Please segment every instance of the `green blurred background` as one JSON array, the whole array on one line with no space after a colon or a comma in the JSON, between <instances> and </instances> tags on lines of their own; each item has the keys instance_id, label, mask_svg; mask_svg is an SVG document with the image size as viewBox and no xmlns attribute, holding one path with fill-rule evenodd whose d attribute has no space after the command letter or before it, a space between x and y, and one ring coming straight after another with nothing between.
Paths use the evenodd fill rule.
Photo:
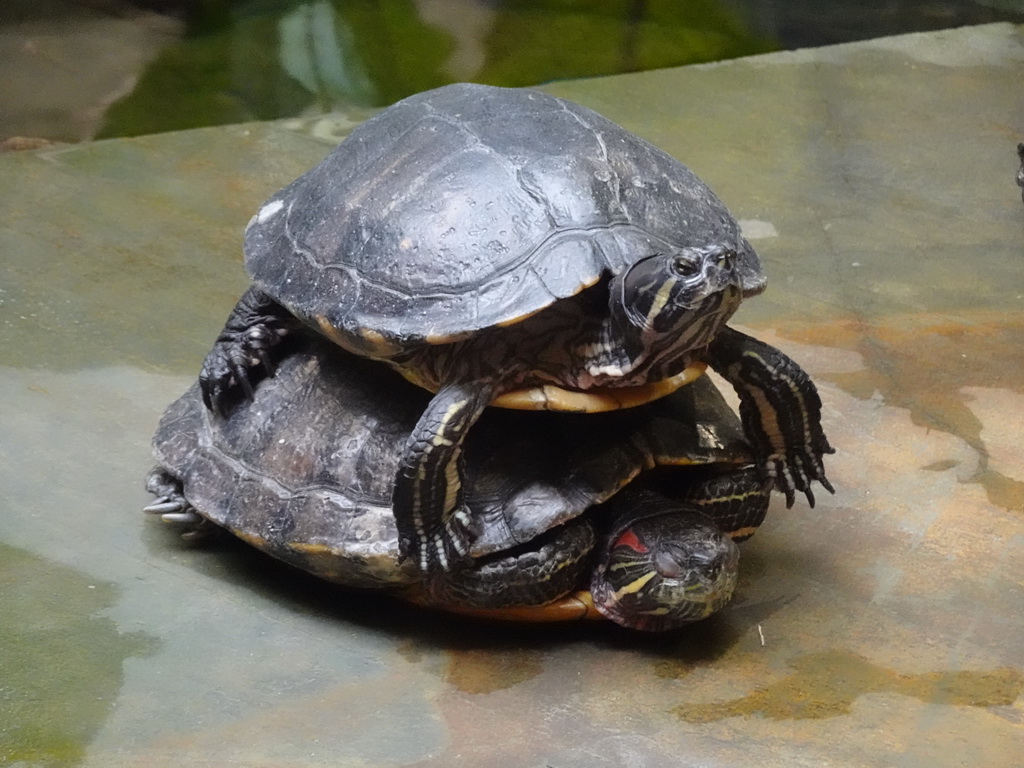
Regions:
<instances>
[{"instance_id":1,"label":"green blurred background","mask_svg":"<svg viewBox=\"0 0 1024 768\"><path fill-rule=\"evenodd\" d=\"M0 4L0 67L6 84L0 93L0 140L14 135L73 141L385 106L412 93L458 80L513 86L714 61L765 52L993 21L1024 21L1024 0L819 0L326 0L3 0Z\"/></svg>"}]
</instances>

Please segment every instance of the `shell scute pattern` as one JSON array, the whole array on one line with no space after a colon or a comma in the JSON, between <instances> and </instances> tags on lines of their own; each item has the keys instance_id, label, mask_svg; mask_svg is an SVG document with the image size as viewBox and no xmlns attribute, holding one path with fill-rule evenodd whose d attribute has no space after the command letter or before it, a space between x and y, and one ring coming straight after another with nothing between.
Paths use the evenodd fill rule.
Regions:
<instances>
[{"instance_id":1,"label":"shell scute pattern","mask_svg":"<svg viewBox=\"0 0 1024 768\"><path fill-rule=\"evenodd\" d=\"M607 272L616 273L653 249L723 240L748 250L728 212L700 180L666 154L587 109L536 92L495 89L462 84L404 100L361 126L317 167L277 194L263 209L282 203L283 212L255 219L246 236L246 263L256 283L304 320L323 315L343 335L354 337L348 347L366 353L358 335L368 327L396 344L457 341L487 327L511 323L575 293Z\"/></svg>"}]
</instances>

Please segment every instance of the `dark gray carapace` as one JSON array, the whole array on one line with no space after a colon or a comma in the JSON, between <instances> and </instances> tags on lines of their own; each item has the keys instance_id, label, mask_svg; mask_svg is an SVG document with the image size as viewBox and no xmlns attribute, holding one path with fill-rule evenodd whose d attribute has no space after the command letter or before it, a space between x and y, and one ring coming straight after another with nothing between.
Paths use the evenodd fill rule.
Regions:
<instances>
[{"instance_id":1,"label":"dark gray carapace","mask_svg":"<svg viewBox=\"0 0 1024 768\"><path fill-rule=\"evenodd\" d=\"M511 324L653 254L712 244L733 249L743 294L762 291L765 281L758 257L723 204L708 187L678 160L587 108L537 91L456 84L405 99L355 129L325 160L268 200L249 224L245 240L246 265L257 286L309 323L330 326L356 351L373 354L375 343L399 348L410 340L449 343L491 326Z\"/></svg>"}]
</instances>

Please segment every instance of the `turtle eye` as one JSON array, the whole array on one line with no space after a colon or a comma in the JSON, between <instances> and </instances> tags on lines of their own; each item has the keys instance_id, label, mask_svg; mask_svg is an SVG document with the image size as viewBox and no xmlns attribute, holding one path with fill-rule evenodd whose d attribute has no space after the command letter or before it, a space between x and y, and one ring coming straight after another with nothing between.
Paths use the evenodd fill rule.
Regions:
<instances>
[{"instance_id":1,"label":"turtle eye","mask_svg":"<svg viewBox=\"0 0 1024 768\"><path fill-rule=\"evenodd\" d=\"M671 267L671 271L676 275L683 278L691 278L700 272L700 265L696 262L681 256L677 256L672 260Z\"/></svg>"}]
</instances>

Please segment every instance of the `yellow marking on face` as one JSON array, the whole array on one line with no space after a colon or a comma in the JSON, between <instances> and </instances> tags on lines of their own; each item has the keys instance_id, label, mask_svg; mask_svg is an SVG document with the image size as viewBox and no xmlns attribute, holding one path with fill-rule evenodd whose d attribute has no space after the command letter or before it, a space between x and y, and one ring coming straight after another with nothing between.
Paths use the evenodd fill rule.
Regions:
<instances>
[{"instance_id":1,"label":"yellow marking on face","mask_svg":"<svg viewBox=\"0 0 1024 768\"><path fill-rule=\"evenodd\" d=\"M653 327L653 321L661 312L664 307L667 303L677 281L673 278L665 281L660 288L645 319L648 327Z\"/></svg>"},{"instance_id":2,"label":"yellow marking on face","mask_svg":"<svg viewBox=\"0 0 1024 768\"><path fill-rule=\"evenodd\" d=\"M643 589L652 578L656 575L654 571L648 571L647 573L622 587L613 594L614 599L618 600L625 595L629 594L633 594Z\"/></svg>"}]
</instances>

